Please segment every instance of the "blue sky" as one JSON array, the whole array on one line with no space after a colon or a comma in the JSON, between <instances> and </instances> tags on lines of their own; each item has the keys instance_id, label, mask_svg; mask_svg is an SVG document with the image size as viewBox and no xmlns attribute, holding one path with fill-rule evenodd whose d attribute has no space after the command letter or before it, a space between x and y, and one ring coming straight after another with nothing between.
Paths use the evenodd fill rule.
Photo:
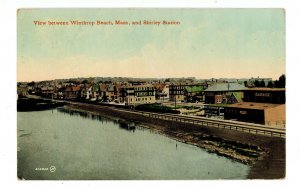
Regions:
<instances>
[{"instance_id":1,"label":"blue sky","mask_svg":"<svg viewBox=\"0 0 300 188\"><path fill-rule=\"evenodd\" d=\"M18 25L17 38L18 42L17 81L43 80L61 78L99 76L157 77L186 77L193 76L198 78L243 77L270 77L276 79L285 71L285 13L283 9L21 9L18 13ZM32 23L36 21L69 21L73 20L86 21L94 21L98 20L107 21L123 20L129 22L142 20L157 21L179 21L181 25L139 26L86 26L37 26Z\"/></svg>"}]
</instances>

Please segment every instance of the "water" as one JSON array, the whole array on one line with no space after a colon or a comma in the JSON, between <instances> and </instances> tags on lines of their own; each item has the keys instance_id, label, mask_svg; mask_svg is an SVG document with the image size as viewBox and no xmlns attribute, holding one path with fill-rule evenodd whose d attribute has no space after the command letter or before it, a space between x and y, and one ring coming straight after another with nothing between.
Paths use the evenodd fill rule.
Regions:
<instances>
[{"instance_id":1,"label":"water","mask_svg":"<svg viewBox=\"0 0 300 188\"><path fill-rule=\"evenodd\" d=\"M104 179L221 179L245 179L249 170L248 166L208 152L200 148L186 144L178 142L165 136L141 127L137 125L135 129L128 123L117 119L110 119L85 113L55 109L54 110L27 112L17 112L18 155L18 177L26 179L95 179L99 180Z\"/></svg>"}]
</instances>

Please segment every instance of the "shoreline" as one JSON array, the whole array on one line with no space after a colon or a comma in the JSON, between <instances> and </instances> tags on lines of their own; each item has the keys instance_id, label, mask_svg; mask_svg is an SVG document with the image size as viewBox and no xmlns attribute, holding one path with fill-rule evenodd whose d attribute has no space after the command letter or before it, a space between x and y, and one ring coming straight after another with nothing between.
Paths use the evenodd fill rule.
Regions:
<instances>
[{"instance_id":1,"label":"shoreline","mask_svg":"<svg viewBox=\"0 0 300 188\"><path fill-rule=\"evenodd\" d=\"M115 110L112 108L101 108L101 106L89 104L71 104L64 106L64 108L92 113L112 118L117 117L121 119L137 122L141 123L143 127L157 131L157 132L180 142L196 146L204 149L208 152L213 153L249 165L250 169L248 176L249 179L280 179L285 178L285 139L252 134L209 127L198 126L187 123L179 123L166 120L160 120L139 115L128 112L123 112Z\"/></svg>"}]
</instances>

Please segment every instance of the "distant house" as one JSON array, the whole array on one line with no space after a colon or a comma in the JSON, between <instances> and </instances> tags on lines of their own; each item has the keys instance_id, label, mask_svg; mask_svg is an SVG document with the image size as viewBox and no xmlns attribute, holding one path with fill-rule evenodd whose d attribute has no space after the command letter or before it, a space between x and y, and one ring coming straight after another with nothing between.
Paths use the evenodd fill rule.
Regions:
<instances>
[{"instance_id":1,"label":"distant house","mask_svg":"<svg viewBox=\"0 0 300 188\"><path fill-rule=\"evenodd\" d=\"M165 102L165 101L169 101L169 85L168 85L164 83L155 83L157 84L153 84L155 92L155 97L156 101Z\"/></svg>"},{"instance_id":2,"label":"distant house","mask_svg":"<svg viewBox=\"0 0 300 188\"><path fill-rule=\"evenodd\" d=\"M174 83L169 86L170 88L170 101L179 101L177 102L184 101L191 101L189 102L195 101L197 100L198 97L198 101L203 100L203 90L207 88L207 83L193 83L195 84L187 83L178 83L174 84Z\"/></svg>"},{"instance_id":3,"label":"distant house","mask_svg":"<svg viewBox=\"0 0 300 188\"><path fill-rule=\"evenodd\" d=\"M186 101L191 102L199 101L203 101L204 99L203 95L204 87L203 85L192 85L190 86L186 86L185 91Z\"/></svg>"},{"instance_id":4,"label":"distant house","mask_svg":"<svg viewBox=\"0 0 300 188\"><path fill-rule=\"evenodd\" d=\"M94 83L93 85L92 83L91 92L91 99L98 100L99 98L100 86L98 84Z\"/></svg>"},{"instance_id":5,"label":"distant house","mask_svg":"<svg viewBox=\"0 0 300 188\"><path fill-rule=\"evenodd\" d=\"M121 101L121 97L120 99L121 93L121 89L123 85L121 84L123 83L115 83L115 93L116 97L115 101L116 99L119 103Z\"/></svg>"},{"instance_id":6,"label":"distant house","mask_svg":"<svg viewBox=\"0 0 300 188\"><path fill-rule=\"evenodd\" d=\"M207 88L204 92L205 98L205 103L208 104L223 104L234 103L240 101L243 97L243 91L247 89L244 85L237 83L215 83Z\"/></svg>"},{"instance_id":7,"label":"distant house","mask_svg":"<svg viewBox=\"0 0 300 188\"><path fill-rule=\"evenodd\" d=\"M24 97L24 96L28 95L27 87L25 86L21 86L17 87L17 95L20 99L20 97Z\"/></svg>"},{"instance_id":8,"label":"distant house","mask_svg":"<svg viewBox=\"0 0 300 188\"><path fill-rule=\"evenodd\" d=\"M56 98L63 99L64 97L64 93L65 87L62 87L58 88L56 92L58 92L56 94Z\"/></svg>"},{"instance_id":9,"label":"distant house","mask_svg":"<svg viewBox=\"0 0 300 188\"><path fill-rule=\"evenodd\" d=\"M67 86L64 91L63 93L64 99L73 100L78 99L80 97L81 87L79 86Z\"/></svg>"},{"instance_id":10,"label":"distant house","mask_svg":"<svg viewBox=\"0 0 300 188\"><path fill-rule=\"evenodd\" d=\"M111 101L115 101L113 100L117 99L117 94L115 86L112 84L108 84L110 85L107 85L106 91L104 96L107 100Z\"/></svg>"},{"instance_id":11,"label":"distant house","mask_svg":"<svg viewBox=\"0 0 300 188\"><path fill-rule=\"evenodd\" d=\"M85 84L81 90L81 98L87 100L89 100L92 96L91 97L92 93L92 88L91 84L86 84L86 86Z\"/></svg>"},{"instance_id":12,"label":"distant house","mask_svg":"<svg viewBox=\"0 0 300 188\"><path fill-rule=\"evenodd\" d=\"M52 97L52 96L54 93L54 87L50 86L45 86L41 88L41 92L42 96L47 97Z\"/></svg>"},{"instance_id":13,"label":"distant house","mask_svg":"<svg viewBox=\"0 0 300 188\"><path fill-rule=\"evenodd\" d=\"M86 84L82 87L81 91L81 95L80 93L82 99L89 100L97 100L99 98L100 88L98 84L94 83L90 84Z\"/></svg>"},{"instance_id":14,"label":"distant house","mask_svg":"<svg viewBox=\"0 0 300 188\"><path fill-rule=\"evenodd\" d=\"M255 82L257 81L260 82L264 82L264 83L266 87L271 80L272 83L272 78L261 78L257 77L259 78L251 78L248 80L244 80L247 81L247 86L250 87L257 87L259 86L255 86Z\"/></svg>"},{"instance_id":15,"label":"distant house","mask_svg":"<svg viewBox=\"0 0 300 188\"><path fill-rule=\"evenodd\" d=\"M185 84L171 84L169 87L169 91L170 101L178 101L178 102L186 100L185 99L185 89L187 85Z\"/></svg>"},{"instance_id":16,"label":"distant house","mask_svg":"<svg viewBox=\"0 0 300 188\"><path fill-rule=\"evenodd\" d=\"M104 100L106 95L107 85L103 83L100 83L99 86L99 97L97 97L101 100Z\"/></svg>"},{"instance_id":17,"label":"distant house","mask_svg":"<svg viewBox=\"0 0 300 188\"><path fill-rule=\"evenodd\" d=\"M126 105L131 105L149 103L154 103L156 102L155 97L155 92L154 88L152 84L144 84L140 85L136 85L126 86L122 86L121 89L120 97L121 101L119 102L125 102Z\"/></svg>"}]
</instances>

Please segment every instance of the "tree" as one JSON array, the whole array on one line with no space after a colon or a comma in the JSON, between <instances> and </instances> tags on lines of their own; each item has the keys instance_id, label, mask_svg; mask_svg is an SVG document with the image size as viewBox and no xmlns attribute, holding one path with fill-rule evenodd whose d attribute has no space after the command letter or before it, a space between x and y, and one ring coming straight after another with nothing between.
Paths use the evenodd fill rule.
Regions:
<instances>
[{"instance_id":1,"label":"tree","mask_svg":"<svg viewBox=\"0 0 300 188\"><path fill-rule=\"evenodd\" d=\"M35 82L33 81L31 82L30 82L26 85L30 86L34 86L35 84Z\"/></svg>"},{"instance_id":2,"label":"tree","mask_svg":"<svg viewBox=\"0 0 300 188\"><path fill-rule=\"evenodd\" d=\"M260 87L260 82L257 80L254 81L254 86L256 87Z\"/></svg>"},{"instance_id":3,"label":"tree","mask_svg":"<svg viewBox=\"0 0 300 188\"><path fill-rule=\"evenodd\" d=\"M275 88L279 88L279 81L277 80L275 80L274 85Z\"/></svg>"},{"instance_id":4,"label":"tree","mask_svg":"<svg viewBox=\"0 0 300 188\"><path fill-rule=\"evenodd\" d=\"M88 82L88 80L86 79L81 82L83 84L87 84Z\"/></svg>"},{"instance_id":5,"label":"tree","mask_svg":"<svg viewBox=\"0 0 300 188\"><path fill-rule=\"evenodd\" d=\"M264 80L261 80L260 83L260 87L265 87L265 83Z\"/></svg>"},{"instance_id":6,"label":"tree","mask_svg":"<svg viewBox=\"0 0 300 188\"><path fill-rule=\"evenodd\" d=\"M271 81L269 81L267 85L268 88L273 88L274 86L273 82Z\"/></svg>"},{"instance_id":7,"label":"tree","mask_svg":"<svg viewBox=\"0 0 300 188\"><path fill-rule=\"evenodd\" d=\"M248 86L248 82L246 81L244 81L244 86L247 87Z\"/></svg>"},{"instance_id":8,"label":"tree","mask_svg":"<svg viewBox=\"0 0 300 188\"><path fill-rule=\"evenodd\" d=\"M280 76L279 79L279 83L278 83L280 88L285 88L285 81L286 79L284 74Z\"/></svg>"},{"instance_id":9,"label":"tree","mask_svg":"<svg viewBox=\"0 0 300 188\"><path fill-rule=\"evenodd\" d=\"M274 86L277 88L285 88L285 79L286 79L284 74L280 76L279 79L280 80L276 80L274 83Z\"/></svg>"}]
</instances>

